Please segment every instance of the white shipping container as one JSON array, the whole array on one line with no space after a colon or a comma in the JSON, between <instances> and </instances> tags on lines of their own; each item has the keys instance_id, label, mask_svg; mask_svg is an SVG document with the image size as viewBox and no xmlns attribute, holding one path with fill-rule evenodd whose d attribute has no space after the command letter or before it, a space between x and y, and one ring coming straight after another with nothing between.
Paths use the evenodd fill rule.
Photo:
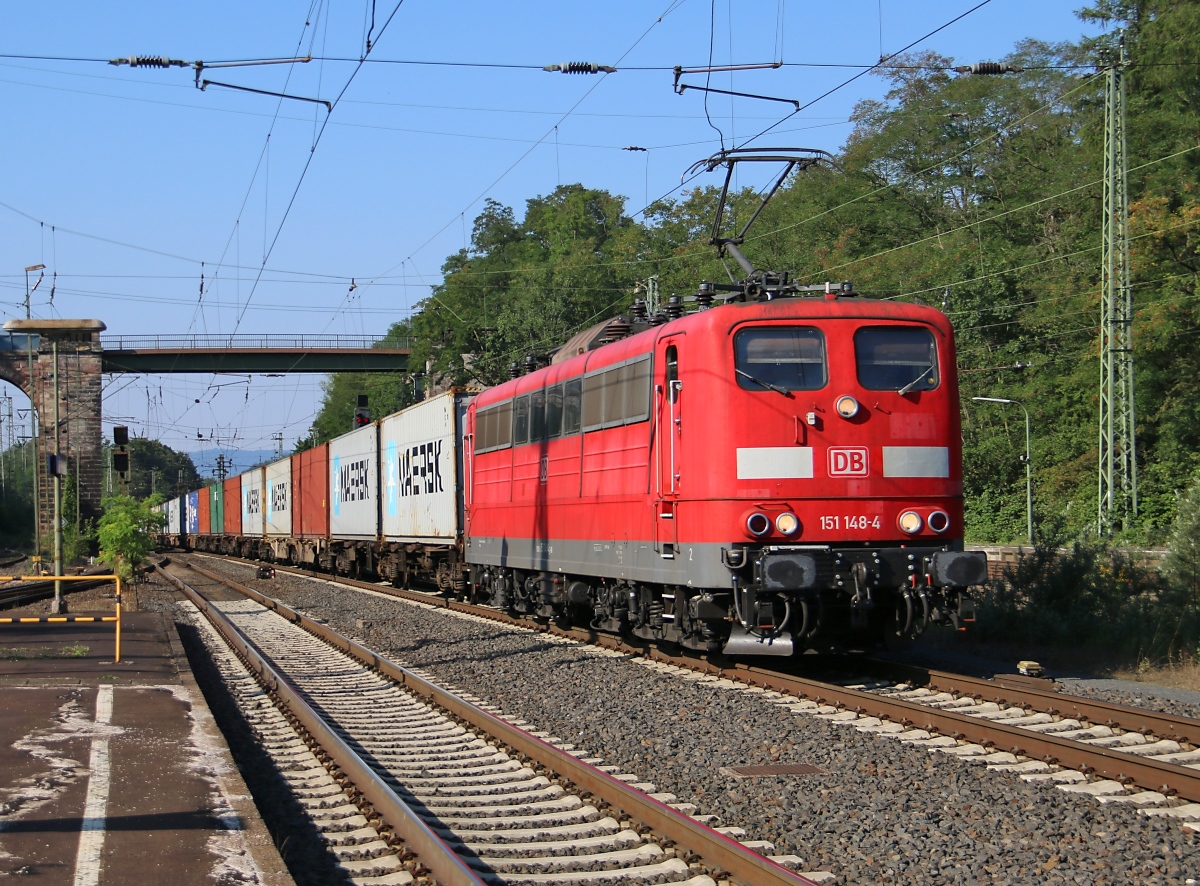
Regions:
<instances>
[{"instance_id":1,"label":"white shipping container","mask_svg":"<svg viewBox=\"0 0 1200 886\"><path fill-rule=\"evenodd\" d=\"M241 474L242 535L248 537L263 537L265 530L265 514L263 480L263 468L253 468Z\"/></svg>"},{"instance_id":2,"label":"white shipping container","mask_svg":"<svg viewBox=\"0 0 1200 886\"><path fill-rule=\"evenodd\" d=\"M291 459L290 457L265 467L265 505L266 509L265 528L267 536L290 536L292 532L292 482Z\"/></svg>"},{"instance_id":3,"label":"white shipping container","mask_svg":"<svg viewBox=\"0 0 1200 886\"><path fill-rule=\"evenodd\" d=\"M330 536L334 538L357 539L376 539L379 528L378 447L377 426L372 424L332 440L329 445L330 519Z\"/></svg>"},{"instance_id":4,"label":"white shipping container","mask_svg":"<svg viewBox=\"0 0 1200 886\"><path fill-rule=\"evenodd\" d=\"M380 421L383 533L386 540L427 541L453 541L459 532L458 479L458 396L448 393L417 404Z\"/></svg>"},{"instance_id":5,"label":"white shipping container","mask_svg":"<svg viewBox=\"0 0 1200 886\"><path fill-rule=\"evenodd\" d=\"M181 523L180 510L180 498L175 498L166 502L167 518L166 533L170 535L176 535L180 534Z\"/></svg>"}]
</instances>

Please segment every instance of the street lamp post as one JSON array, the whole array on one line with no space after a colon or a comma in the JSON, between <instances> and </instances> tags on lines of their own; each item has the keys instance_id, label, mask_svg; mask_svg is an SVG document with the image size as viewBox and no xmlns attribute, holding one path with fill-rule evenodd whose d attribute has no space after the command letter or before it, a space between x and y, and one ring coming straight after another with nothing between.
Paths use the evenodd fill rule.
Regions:
<instances>
[{"instance_id":1,"label":"street lamp post","mask_svg":"<svg viewBox=\"0 0 1200 886\"><path fill-rule=\"evenodd\" d=\"M995 403L1018 406L1024 414L1025 424L1026 452L1023 460L1025 465L1026 477L1027 505L1027 532L1030 544L1034 544L1034 531L1033 508L1031 464L1031 436L1030 419L1028 411L1021 402L1005 398L981 397L973 397L972 401Z\"/></svg>"}]
</instances>

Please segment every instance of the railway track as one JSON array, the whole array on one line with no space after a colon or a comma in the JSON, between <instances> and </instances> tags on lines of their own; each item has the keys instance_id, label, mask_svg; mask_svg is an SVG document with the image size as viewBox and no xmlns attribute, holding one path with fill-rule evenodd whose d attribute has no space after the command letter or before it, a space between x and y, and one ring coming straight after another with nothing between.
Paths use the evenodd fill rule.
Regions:
<instances>
[{"instance_id":1,"label":"railway track","mask_svg":"<svg viewBox=\"0 0 1200 886\"><path fill-rule=\"evenodd\" d=\"M1144 813L1200 822L1200 721L1058 693L1051 682L1013 675L988 680L866 659L861 665L865 676L829 681L702 657L671 655L659 648L585 630L542 625L549 633L639 656L645 664L684 674L702 674L779 695L777 703L798 713L817 716L845 726L890 737L1002 771L1015 772L1028 781L1048 781L1067 791L1095 796L1102 802L1128 802L1141 806ZM318 576L320 580L362 588L527 628L530 622L487 607L364 581ZM276 566L278 570L313 577L312 572Z\"/></svg>"},{"instance_id":2,"label":"railway track","mask_svg":"<svg viewBox=\"0 0 1200 886\"><path fill-rule=\"evenodd\" d=\"M409 883L414 874L430 873L439 884L486 883L568 884L575 886L677 882L693 886L810 884L814 882L744 845L693 817L694 808L608 767L568 745L497 716L470 695L457 694L387 660L258 592L198 567L158 569L181 591L242 661L219 665L246 698L261 741L278 759L301 803L317 813L317 824L355 883ZM263 704L263 689L279 704L278 711Z\"/></svg>"}]
</instances>

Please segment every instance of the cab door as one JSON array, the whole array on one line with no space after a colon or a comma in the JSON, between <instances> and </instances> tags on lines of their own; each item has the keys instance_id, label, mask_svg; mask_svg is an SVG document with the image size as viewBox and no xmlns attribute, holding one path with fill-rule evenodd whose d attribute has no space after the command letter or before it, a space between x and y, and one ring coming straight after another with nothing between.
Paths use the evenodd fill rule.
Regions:
<instances>
[{"instance_id":1,"label":"cab door","mask_svg":"<svg viewBox=\"0 0 1200 886\"><path fill-rule=\"evenodd\" d=\"M678 506L684 479L682 454L684 394L680 371L684 340L682 333L661 338L656 345L654 399L655 442L653 490L653 502L655 509L655 549L663 559L675 558L678 541Z\"/></svg>"}]
</instances>

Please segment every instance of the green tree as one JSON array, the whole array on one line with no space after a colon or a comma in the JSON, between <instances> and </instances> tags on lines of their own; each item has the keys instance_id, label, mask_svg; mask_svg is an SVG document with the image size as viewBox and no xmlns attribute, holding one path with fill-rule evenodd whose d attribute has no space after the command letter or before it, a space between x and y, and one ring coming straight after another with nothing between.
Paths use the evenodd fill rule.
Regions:
<instances>
[{"instance_id":1,"label":"green tree","mask_svg":"<svg viewBox=\"0 0 1200 886\"><path fill-rule=\"evenodd\" d=\"M1039 518L1062 526L1063 538L1076 538L1095 522L1099 383L1098 336L1104 83L1095 68L1121 28L1133 63L1128 76L1128 133L1141 516L1120 541L1161 541L1172 521L1183 485L1200 469L1200 311L1200 79L1200 0L1099 0L1079 14L1108 28L1100 38L1055 45L1022 40L1005 60L1022 71L999 78L952 74L953 59L929 53L902 58L880 70L889 86L883 99L859 103L836 169L812 169L787 181L748 234L742 251L758 267L788 272L805 283L850 280L864 296L935 304L955 323L963 409L964 480L968 539L981 542L1016 542L1024 536L1024 426L1018 411L970 401L974 395L1022 400L1032 418L1035 503ZM523 217L493 200L475 221L470 247L446 257L440 283L411 320L415 369L429 365L437 383L500 382L528 352L548 352L582 328L628 309L634 284L656 274L663 295L690 295L701 280L724 281L727 271L708 241L718 191L703 185L650 207L640 224L625 216L622 198L575 183L527 201ZM393 379L377 392L369 379L333 377L311 441L348 431L355 392L370 392L376 415L401 405L408 380ZM753 191L732 193L725 231L734 232L757 204Z\"/></svg>"},{"instance_id":2,"label":"green tree","mask_svg":"<svg viewBox=\"0 0 1200 886\"><path fill-rule=\"evenodd\" d=\"M393 373L336 373L329 376L322 382L322 402L308 434L296 443L296 452L308 449L353 430L353 416L359 394L367 394L369 410L377 418L393 413L414 403L420 397L420 386L423 379L423 363L419 370L414 362L410 361L409 367L399 368ZM391 325L383 340L376 347L410 343L411 329L408 320Z\"/></svg>"},{"instance_id":3,"label":"green tree","mask_svg":"<svg viewBox=\"0 0 1200 886\"><path fill-rule=\"evenodd\" d=\"M628 307L634 278L622 255L634 223L624 214L624 199L576 184L561 186L548 196L528 200L524 219L518 223L512 210L490 200L474 224L471 248L451 255L443 265L444 280L420 306L420 312L413 320L415 366L428 362L436 374L453 383L477 380L492 385L507 377L508 367L530 353L547 354L573 334Z\"/></svg>"},{"instance_id":4,"label":"green tree","mask_svg":"<svg viewBox=\"0 0 1200 886\"><path fill-rule=\"evenodd\" d=\"M156 492L168 497L196 489L201 485L200 477L191 456L186 453L177 451L155 440L144 438L134 438L129 441L130 477L127 493L135 498L144 499Z\"/></svg>"},{"instance_id":5,"label":"green tree","mask_svg":"<svg viewBox=\"0 0 1200 886\"><path fill-rule=\"evenodd\" d=\"M148 554L154 550L153 534L165 525L165 515L152 509L164 499L158 494L140 501L129 495L108 497L102 501L103 512L98 525L99 556L124 580L129 580Z\"/></svg>"},{"instance_id":6,"label":"green tree","mask_svg":"<svg viewBox=\"0 0 1200 886\"><path fill-rule=\"evenodd\" d=\"M1167 542L1168 552L1162 564L1163 576L1171 586L1187 595L1188 600L1194 605L1200 604L1200 478L1197 478L1180 498L1177 513Z\"/></svg>"},{"instance_id":7,"label":"green tree","mask_svg":"<svg viewBox=\"0 0 1200 886\"><path fill-rule=\"evenodd\" d=\"M34 497L33 492L33 445L27 442L0 452L3 463L5 481L3 495L0 499L0 546L9 547L19 550L33 550Z\"/></svg>"}]
</instances>

